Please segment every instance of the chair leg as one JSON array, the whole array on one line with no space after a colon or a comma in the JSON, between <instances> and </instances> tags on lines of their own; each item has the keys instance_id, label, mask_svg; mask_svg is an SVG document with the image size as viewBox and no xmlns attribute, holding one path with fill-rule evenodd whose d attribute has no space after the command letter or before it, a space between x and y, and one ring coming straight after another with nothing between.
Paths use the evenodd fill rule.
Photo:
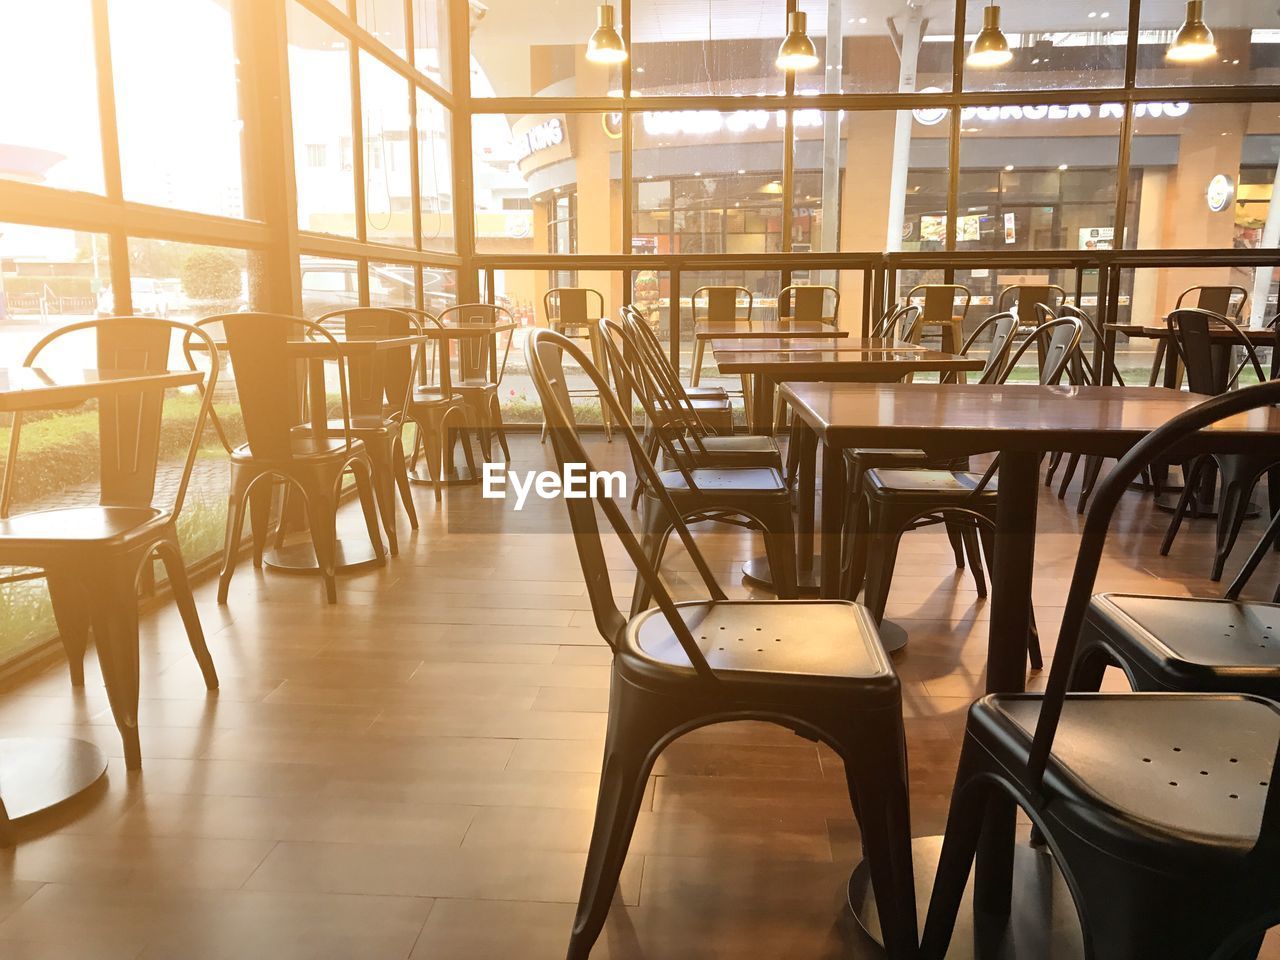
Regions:
<instances>
[{"instance_id":1,"label":"chair leg","mask_svg":"<svg viewBox=\"0 0 1280 960\"><path fill-rule=\"evenodd\" d=\"M399 492L400 498L410 523L411 529L415 530L419 529L419 523L414 502L413 502L402 438L397 435L393 452L392 465L394 481Z\"/></svg>"},{"instance_id":2,"label":"chair leg","mask_svg":"<svg viewBox=\"0 0 1280 960\"><path fill-rule=\"evenodd\" d=\"M890 511L885 510L876 500L870 500L868 517L870 532L868 550L869 555L866 592L866 602L877 624L883 620L900 540L903 532Z\"/></svg>"},{"instance_id":3,"label":"chair leg","mask_svg":"<svg viewBox=\"0 0 1280 960\"><path fill-rule=\"evenodd\" d=\"M1060 500L1064 500L1070 484L1074 478L1076 472L1080 461L1080 455L1074 453L1069 456L1056 497Z\"/></svg>"},{"instance_id":4,"label":"chair leg","mask_svg":"<svg viewBox=\"0 0 1280 960\"><path fill-rule=\"evenodd\" d=\"M216 669L208 648L176 535L159 544L157 549L169 578L170 587L184 624L190 646L200 668L208 690L218 690L219 684Z\"/></svg>"},{"instance_id":5,"label":"chair leg","mask_svg":"<svg viewBox=\"0 0 1280 960\"><path fill-rule=\"evenodd\" d=\"M657 499L645 496L641 506L641 548L655 570L659 569L658 564L669 522L661 504ZM647 609L651 600L651 594L648 586L643 577L637 572L632 598L631 613L633 617Z\"/></svg>"},{"instance_id":6,"label":"chair leg","mask_svg":"<svg viewBox=\"0 0 1280 960\"><path fill-rule=\"evenodd\" d=\"M567 960L586 960L602 929L618 883L654 759L667 739L688 720L689 710L682 702L658 696L628 682L615 674L611 683L609 716L599 793L582 887L567 952Z\"/></svg>"},{"instance_id":7,"label":"chair leg","mask_svg":"<svg viewBox=\"0 0 1280 960\"><path fill-rule=\"evenodd\" d=\"M855 600L864 587L869 559L869 544L870 534L868 510L865 497L855 492L850 494L849 507L846 516L844 538L847 542L847 565L842 574L841 598L851 601Z\"/></svg>"},{"instance_id":8,"label":"chair leg","mask_svg":"<svg viewBox=\"0 0 1280 960\"><path fill-rule=\"evenodd\" d=\"M375 554L380 560L385 558L385 552L380 533L379 526L378 504L375 486L375 475L368 460L350 464L367 529Z\"/></svg>"},{"instance_id":9,"label":"chair leg","mask_svg":"<svg viewBox=\"0 0 1280 960\"><path fill-rule=\"evenodd\" d=\"M91 603L95 640L100 666L113 716L122 738L126 768L133 771L142 768L138 724L139 677L138 602L133 564L118 564L91 577Z\"/></svg>"},{"instance_id":10,"label":"chair leg","mask_svg":"<svg viewBox=\"0 0 1280 960\"><path fill-rule=\"evenodd\" d=\"M505 463L511 463L511 457L504 426L499 399L496 392L489 398L492 412L491 417L492 428L496 434L499 444L503 452Z\"/></svg>"},{"instance_id":11,"label":"chair leg","mask_svg":"<svg viewBox=\"0 0 1280 960\"><path fill-rule=\"evenodd\" d=\"M371 467L371 479L374 492L375 505L381 518L383 528L386 534L388 551L393 556L399 556L396 509L396 484L392 461L394 454L394 439L387 442L370 443L366 445L370 457Z\"/></svg>"},{"instance_id":12,"label":"chair leg","mask_svg":"<svg viewBox=\"0 0 1280 960\"><path fill-rule=\"evenodd\" d=\"M233 475L232 488L228 496L227 517L222 565L219 577L217 596L217 602L224 605L227 601L229 587L236 561L245 517L247 492Z\"/></svg>"},{"instance_id":13,"label":"chair leg","mask_svg":"<svg viewBox=\"0 0 1280 960\"><path fill-rule=\"evenodd\" d=\"M942 960L946 955L981 836L987 799L991 788L987 783L974 779L979 772L981 747L966 736L951 800L941 853L936 873L921 943L920 960Z\"/></svg>"},{"instance_id":14,"label":"chair leg","mask_svg":"<svg viewBox=\"0 0 1280 960\"><path fill-rule=\"evenodd\" d=\"M1050 488L1052 485L1053 478L1061 462L1063 454L1059 450L1050 455L1045 477L1044 484L1045 488Z\"/></svg>"},{"instance_id":15,"label":"chair leg","mask_svg":"<svg viewBox=\"0 0 1280 960\"><path fill-rule=\"evenodd\" d=\"M1268 527L1240 570L1224 595L1226 599L1235 600L1239 598L1240 594L1273 544L1280 543L1280 512L1276 512L1273 516Z\"/></svg>"},{"instance_id":16,"label":"chair leg","mask_svg":"<svg viewBox=\"0 0 1280 960\"><path fill-rule=\"evenodd\" d=\"M1217 508L1217 531L1215 555L1210 579L1216 582L1221 580L1226 561L1237 539L1246 514L1257 478L1253 463L1250 458L1227 455L1218 458L1221 476Z\"/></svg>"},{"instance_id":17,"label":"chair leg","mask_svg":"<svg viewBox=\"0 0 1280 960\"><path fill-rule=\"evenodd\" d=\"M789 499L781 502L776 509L754 512L764 527L764 539L775 593L779 599L794 599L798 598L796 540Z\"/></svg>"},{"instance_id":18,"label":"chair leg","mask_svg":"<svg viewBox=\"0 0 1280 960\"><path fill-rule=\"evenodd\" d=\"M67 656L71 682L74 687L84 687L84 660L91 622L88 613L87 600L79 586L78 579L75 575L46 569L46 581L61 641Z\"/></svg>"},{"instance_id":19,"label":"chair leg","mask_svg":"<svg viewBox=\"0 0 1280 960\"><path fill-rule=\"evenodd\" d=\"M983 560L979 547L979 534L973 525L967 523L960 529L965 551L969 559L970 569L973 576L978 597L983 598L987 597L987 589L986 578L984 574Z\"/></svg>"},{"instance_id":20,"label":"chair leg","mask_svg":"<svg viewBox=\"0 0 1280 960\"><path fill-rule=\"evenodd\" d=\"M1193 503L1197 494L1197 488L1202 465L1207 458L1201 457L1196 460L1190 468L1184 471L1184 486L1160 549L1160 555L1167 556L1171 548L1182 521L1188 509Z\"/></svg>"},{"instance_id":21,"label":"chair leg","mask_svg":"<svg viewBox=\"0 0 1280 960\"><path fill-rule=\"evenodd\" d=\"M964 540L962 525L957 521L947 519L944 525L954 555L956 569L965 569L966 565Z\"/></svg>"},{"instance_id":22,"label":"chair leg","mask_svg":"<svg viewBox=\"0 0 1280 960\"><path fill-rule=\"evenodd\" d=\"M1085 508L1100 474L1103 462L1103 458L1099 456L1090 456L1086 458L1084 472L1082 478L1082 487L1077 503L1076 515L1081 515L1085 512Z\"/></svg>"},{"instance_id":23,"label":"chair leg","mask_svg":"<svg viewBox=\"0 0 1280 960\"><path fill-rule=\"evenodd\" d=\"M336 603L336 515L337 505L336 496L327 491L311 490L307 498L307 513L310 532L327 602L331 604Z\"/></svg>"},{"instance_id":24,"label":"chair leg","mask_svg":"<svg viewBox=\"0 0 1280 960\"><path fill-rule=\"evenodd\" d=\"M905 737L900 706L895 710L860 711L852 728L841 738L840 751L845 760L847 781L869 867L883 935L886 955L892 960L917 957L918 936L912 859Z\"/></svg>"},{"instance_id":25,"label":"chair leg","mask_svg":"<svg viewBox=\"0 0 1280 960\"><path fill-rule=\"evenodd\" d=\"M706 342L700 339L695 339L693 349L690 373L690 385L695 387L700 384L701 371Z\"/></svg>"},{"instance_id":26,"label":"chair leg","mask_svg":"<svg viewBox=\"0 0 1280 960\"><path fill-rule=\"evenodd\" d=\"M268 539L271 509L275 485L272 478L267 478L251 486L249 493L249 515L252 538L253 554L253 564L255 568L262 568L264 550ZM282 517L281 528L284 526Z\"/></svg>"},{"instance_id":27,"label":"chair leg","mask_svg":"<svg viewBox=\"0 0 1280 960\"><path fill-rule=\"evenodd\" d=\"M1164 338L1157 340L1148 386L1152 387L1156 386L1159 381L1160 373L1166 353L1166 342Z\"/></svg>"},{"instance_id":28,"label":"chair leg","mask_svg":"<svg viewBox=\"0 0 1280 960\"><path fill-rule=\"evenodd\" d=\"M1077 651L1069 682L1069 689L1073 692L1098 692L1101 688L1107 667L1111 666L1113 661L1104 648L1095 643L1088 642L1086 638L1082 636L1082 642ZM1090 629L1086 625L1085 632Z\"/></svg>"}]
</instances>

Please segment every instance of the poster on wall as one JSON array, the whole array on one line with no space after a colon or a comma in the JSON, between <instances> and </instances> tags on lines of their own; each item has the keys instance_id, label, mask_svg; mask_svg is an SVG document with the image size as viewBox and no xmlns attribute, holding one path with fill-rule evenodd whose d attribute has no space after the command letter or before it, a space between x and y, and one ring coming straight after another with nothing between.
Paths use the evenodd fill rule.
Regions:
<instances>
[{"instance_id":1,"label":"poster on wall","mask_svg":"<svg viewBox=\"0 0 1280 960\"><path fill-rule=\"evenodd\" d=\"M920 240L926 241L945 242L946 216L923 215L920 219Z\"/></svg>"},{"instance_id":2,"label":"poster on wall","mask_svg":"<svg viewBox=\"0 0 1280 960\"><path fill-rule=\"evenodd\" d=\"M1109 250L1114 249L1114 227L1079 228L1079 249L1088 250Z\"/></svg>"},{"instance_id":3,"label":"poster on wall","mask_svg":"<svg viewBox=\"0 0 1280 960\"><path fill-rule=\"evenodd\" d=\"M962 242L976 241L980 239L980 231L981 217L976 215L958 217L957 226L957 241Z\"/></svg>"},{"instance_id":4,"label":"poster on wall","mask_svg":"<svg viewBox=\"0 0 1280 960\"><path fill-rule=\"evenodd\" d=\"M1004 226L1005 244L1016 244L1016 214L1007 211L1004 215Z\"/></svg>"}]
</instances>

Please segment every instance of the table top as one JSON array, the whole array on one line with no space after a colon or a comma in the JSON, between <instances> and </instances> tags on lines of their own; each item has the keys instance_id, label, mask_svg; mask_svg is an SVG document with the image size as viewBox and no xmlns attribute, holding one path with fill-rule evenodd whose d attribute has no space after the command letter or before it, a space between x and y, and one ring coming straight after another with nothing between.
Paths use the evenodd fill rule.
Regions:
<instances>
[{"instance_id":1,"label":"table top","mask_svg":"<svg viewBox=\"0 0 1280 960\"><path fill-rule=\"evenodd\" d=\"M897 348L918 349L918 345L903 341L885 339L848 336L841 338L836 337L788 339L780 338L718 338L710 341L714 353L774 351L816 351L861 352Z\"/></svg>"},{"instance_id":2,"label":"table top","mask_svg":"<svg viewBox=\"0 0 1280 960\"><path fill-rule=\"evenodd\" d=\"M1126 324L1107 324L1106 328L1133 338L1163 339L1169 337L1171 332L1167 324L1156 325ZM1276 343L1276 330L1268 328L1249 328L1241 326L1241 330L1255 346L1270 346ZM1226 326L1210 326L1210 338L1225 340L1237 340L1235 332Z\"/></svg>"},{"instance_id":3,"label":"table top","mask_svg":"<svg viewBox=\"0 0 1280 960\"><path fill-rule=\"evenodd\" d=\"M742 339L777 338L808 338L823 337L848 338L848 332L827 324L812 322L802 322L783 324L773 321L700 321L693 333L696 340L710 340L729 337Z\"/></svg>"},{"instance_id":4,"label":"table top","mask_svg":"<svg viewBox=\"0 0 1280 960\"><path fill-rule=\"evenodd\" d=\"M433 338L426 333L378 339L359 339L351 340L336 335L334 342L322 339L292 339L285 342L290 355L303 358L327 358L339 356L362 356L371 353L415 346ZM227 348L226 340L215 339L214 344L221 351ZM202 342L193 340L190 344L194 350L206 349Z\"/></svg>"},{"instance_id":5,"label":"table top","mask_svg":"<svg viewBox=\"0 0 1280 960\"><path fill-rule=\"evenodd\" d=\"M983 359L965 357L909 345L906 349L871 349L848 352L824 351L786 351L732 352L717 355L716 360L720 372L726 374L754 374L783 379L895 379L907 373L933 371L979 371L985 366Z\"/></svg>"},{"instance_id":6,"label":"table top","mask_svg":"<svg viewBox=\"0 0 1280 960\"><path fill-rule=\"evenodd\" d=\"M136 371L85 369L45 369L20 367L10 368L0 367L0 412L30 411L77 404L89 399L144 390L160 390L198 384L204 380L203 372L190 370Z\"/></svg>"},{"instance_id":7,"label":"table top","mask_svg":"<svg viewBox=\"0 0 1280 960\"><path fill-rule=\"evenodd\" d=\"M483 336L508 332L516 330L520 325L513 322L505 322L492 325L447 324L442 328L430 326L425 326L423 331L425 336L430 339L453 339Z\"/></svg>"},{"instance_id":8,"label":"table top","mask_svg":"<svg viewBox=\"0 0 1280 960\"><path fill-rule=\"evenodd\" d=\"M828 445L840 448L856 446L919 448L942 455L959 455L995 450L1119 455L1148 433L1206 398L1177 390L1144 387L870 383L785 383L781 387L792 407ZM1237 449L1265 442L1275 446L1280 457L1280 410L1260 409L1223 421L1195 437L1194 452Z\"/></svg>"}]
</instances>

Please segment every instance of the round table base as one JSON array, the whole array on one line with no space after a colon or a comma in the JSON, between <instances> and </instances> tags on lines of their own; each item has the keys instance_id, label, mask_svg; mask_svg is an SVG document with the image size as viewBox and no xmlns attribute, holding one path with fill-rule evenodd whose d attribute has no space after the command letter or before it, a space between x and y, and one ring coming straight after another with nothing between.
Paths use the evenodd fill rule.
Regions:
<instances>
[{"instance_id":1,"label":"round table base","mask_svg":"<svg viewBox=\"0 0 1280 960\"><path fill-rule=\"evenodd\" d=\"M880 624L878 630L883 648L889 653L893 653L905 648L908 642L908 635L906 629L897 622L887 619L883 619Z\"/></svg>"},{"instance_id":2,"label":"round table base","mask_svg":"<svg viewBox=\"0 0 1280 960\"><path fill-rule=\"evenodd\" d=\"M312 544L309 540L287 545L265 553L263 559L264 565L279 572L302 575L319 575L319 567ZM335 569L339 572L358 570L385 565L385 558L378 558L370 543L363 541L349 541L339 540L336 545L336 558Z\"/></svg>"},{"instance_id":3,"label":"round table base","mask_svg":"<svg viewBox=\"0 0 1280 960\"><path fill-rule=\"evenodd\" d=\"M946 960L1010 960L1033 957L1072 960L1085 954L1077 915L1070 891L1056 869L1046 847L1034 848L1022 841L1015 846L1012 911L1007 919L993 920L989 925L974 917L972 901L972 877L961 904ZM916 838L912 843L913 868L916 881L916 905L922 933L943 839L942 836ZM863 930L879 944L882 939L867 863L863 861L855 868L849 882L849 907Z\"/></svg>"},{"instance_id":4,"label":"round table base","mask_svg":"<svg viewBox=\"0 0 1280 960\"><path fill-rule=\"evenodd\" d=\"M84 740L61 738L0 738L0 797L11 825L54 809L82 794L99 782L106 772L108 760L97 746Z\"/></svg>"},{"instance_id":5,"label":"round table base","mask_svg":"<svg viewBox=\"0 0 1280 960\"><path fill-rule=\"evenodd\" d=\"M1161 495L1154 498L1154 504L1160 510L1167 513L1173 513L1176 509L1181 491L1173 492L1166 489ZM1199 519L1216 519L1218 513L1214 507L1201 505L1199 511ZM1250 507L1245 514L1245 519L1256 519L1259 515L1259 511ZM1194 519L1190 507L1184 519Z\"/></svg>"},{"instance_id":6,"label":"round table base","mask_svg":"<svg viewBox=\"0 0 1280 960\"><path fill-rule=\"evenodd\" d=\"M473 473L464 462L458 464L441 478L441 483L446 486L454 486L471 485L480 483L482 478L480 462L477 460L477 470ZM423 466L409 472L409 479L411 483L425 485L433 485L430 475Z\"/></svg>"},{"instance_id":7,"label":"round table base","mask_svg":"<svg viewBox=\"0 0 1280 960\"><path fill-rule=\"evenodd\" d=\"M742 564L743 579L751 586L775 592L771 571L767 556L757 556ZM821 556L814 556L812 566L806 571L798 571L798 592L801 597L816 597L820 594L821 564Z\"/></svg>"}]
</instances>

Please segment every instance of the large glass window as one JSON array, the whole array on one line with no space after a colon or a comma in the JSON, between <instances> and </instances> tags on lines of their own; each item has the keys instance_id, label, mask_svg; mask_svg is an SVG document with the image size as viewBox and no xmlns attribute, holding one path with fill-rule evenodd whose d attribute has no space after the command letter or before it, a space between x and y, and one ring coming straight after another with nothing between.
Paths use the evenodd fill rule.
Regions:
<instances>
[{"instance_id":1,"label":"large glass window","mask_svg":"<svg viewBox=\"0 0 1280 960\"><path fill-rule=\"evenodd\" d=\"M0 178L55 187L101 193L104 188L91 0L45 0L39 3L0 3L0 90L4 90L0 142Z\"/></svg>"},{"instance_id":2,"label":"large glass window","mask_svg":"<svg viewBox=\"0 0 1280 960\"><path fill-rule=\"evenodd\" d=\"M1063 5L1050 13L1039 0L1001 0L1001 26L1013 53L1013 61L998 68L965 66L964 81L965 90L1038 90L1121 86L1123 82L1129 5L1123 0L1083 4ZM983 26L985 4L973 1L966 8L966 37L975 37Z\"/></svg>"},{"instance_id":3,"label":"large glass window","mask_svg":"<svg viewBox=\"0 0 1280 960\"><path fill-rule=\"evenodd\" d=\"M380 41L402 57L407 56L405 9L403 0L356 0L356 15L358 24Z\"/></svg>"},{"instance_id":4,"label":"large glass window","mask_svg":"<svg viewBox=\"0 0 1280 960\"><path fill-rule=\"evenodd\" d=\"M784 77L775 64L779 45L786 32L786 5L780 0L632 0L632 22L633 94L638 95L739 95L778 94L784 91Z\"/></svg>"},{"instance_id":5,"label":"large glass window","mask_svg":"<svg viewBox=\"0 0 1280 960\"><path fill-rule=\"evenodd\" d=\"M618 253L621 247L620 130L614 115L595 113L537 114L514 117L503 115L476 115L473 120L476 251L494 253Z\"/></svg>"},{"instance_id":6,"label":"large glass window","mask_svg":"<svg viewBox=\"0 0 1280 960\"><path fill-rule=\"evenodd\" d=\"M782 140L785 118L783 111L744 110L729 112L706 111L646 112L635 116L633 125L635 193L633 199L633 251L650 253L768 253L782 250L783 168Z\"/></svg>"},{"instance_id":7,"label":"large glass window","mask_svg":"<svg viewBox=\"0 0 1280 960\"><path fill-rule=\"evenodd\" d=\"M331 311L360 305L360 289L359 266L356 261L343 259L303 255L300 259L301 286L303 315L312 319Z\"/></svg>"},{"instance_id":8,"label":"large glass window","mask_svg":"<svg viewBox=\"0 0 1280 960\"><path fill-rule=\"evenodd\" d=\"M350 63L346 39L293 1L288 9L290 95L294 144L299 229L350 236L356 235Z\"/></svg>"},{"instance_id":9,"label":"large glass window","mask_svg":"<svg viewBox=\"0 0 1280 960\"><path fill-rule=\"evenodd\" d=\"M369 240L409 245L413 242L409 112L408 108L409 86L407 80L367 53L360 52L361 117L364 154L364 179L366 235Z\"/></svg>"},{"instance_id":10,"label":"large glass window","mask_svg":"<svg viewBox=\"0 0 1280 960\"><path fill-rule=\"evenodd\" d=\"M497 0L486 5L482 15L472 8L471 35L472 69L472 94L478 97L509 97L539 95L568 96L602 96L612 86L619 89L617 70L585 60L586 42L596 24L597 0L540 0L536 4L522 0Z\"/></svg>"},{"instance_id":11,"label":"large glass window","mask_svg":"<svg viewBox=\"0 0 1280 960\"><path fill-rule=\"evenodd\" d=\"M452 173L452 138L451 115L443 106L423 91L417 93L417 112L419 187L421 214L422 249L452 253L455 249L455 212Z\"/></svg>"},{"instance_id":12,"label":"large glass window","mask_svg":"<svg viewBox=\"0 0 1280 960\"><path fill-rule=\"evenodd\" d=\"M416 67L425 74L441 83L444 87L449 87L449 41L448 37L447 0L413 0L413 18L414 58Z\"/></svg>"},{"instance_id":13,"label":"large glass window","mask_svg":"<svg viewBox=\"0 0 1280 960\"><path fill-rule=\"evenodd\" d=\"M1174 62L1165 55L1185 17L1185 4L1146 1L1142 3L1137 81L1141 86L1280 84L1280 8L1270 2L1218 2L1205 5L1205 21L1213 33L1217 48L1216 54L1194 62Z\"/></svg>"},{"instance_id":14,"label":"large glass window","mask_svg":"<svg viewBox=\"0 0 1280 960\"><path fill-rule=\"evenodd\" d=\"M231 0L111 0L109 5L116 106L124 194L127 199L155 205L236 217L243 216L240 107L237 100L236 55L232 29Z\"/></svg>"}]
</instances>

